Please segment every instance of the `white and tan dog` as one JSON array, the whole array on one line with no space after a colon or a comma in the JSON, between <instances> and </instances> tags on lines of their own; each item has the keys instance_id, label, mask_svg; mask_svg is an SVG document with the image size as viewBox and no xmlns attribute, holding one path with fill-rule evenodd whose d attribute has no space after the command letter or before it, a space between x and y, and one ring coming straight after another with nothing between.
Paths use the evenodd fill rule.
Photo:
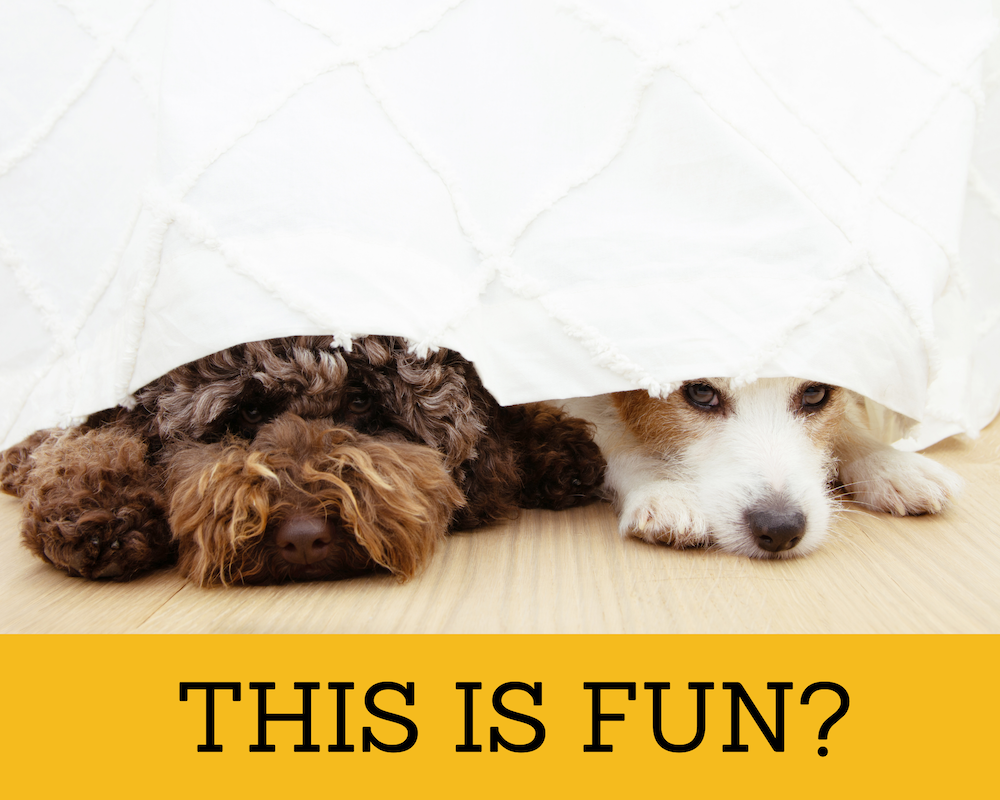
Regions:
<instances>
[{"instance_id":1,"label":"white and tan dog","mask_svg":"<svg viewBox=\"0 0 1000 800\"><path fill-rule=\"evenodd\" d=\"M958 491L962 482L953 472L922 455L899 451L879 441L869 431L862 397L842 388L791 378L767 378L739 386L730 379L701 379L688 382L662 400L640 390L563 402L567 411L596 425L596 439L608 461L605 488L618 509L621 534L682 547L715 544L727 551L752 557L781 558L810 553L823 543L833 514L840 505L840 489L864 508L901 515L939 512Z\"/></svg>"}]
</instances>

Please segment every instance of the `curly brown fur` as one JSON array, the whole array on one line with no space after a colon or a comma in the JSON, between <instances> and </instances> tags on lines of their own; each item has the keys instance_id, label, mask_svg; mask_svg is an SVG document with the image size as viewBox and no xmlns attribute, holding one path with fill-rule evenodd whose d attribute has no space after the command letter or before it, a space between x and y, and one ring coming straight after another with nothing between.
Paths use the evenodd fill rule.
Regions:
<instances>
[{"instance_id":1,"label":"curly brown fur","mask_svg":"<svg viewBox=\"0 0 1000 800\"><path fill-rule=\"evenodd\" d=\"M478 445L477 458L465 464L463 487L470 503L457 513L452 527L456 529L471 529L509 518L520 508L562 509L586 503L596 498L603 479L605 462L592 438L591 426L584 421L568 416L553 406L543 403L507 407L487 406L489 411L487 424L491 435L482 439Z\"/></svg>"},{"instance_id":2,"label":"curly brown fur","mask_svg":"<svg viewBox=\"0 0 1000 800\"><path fill-rule=\"evenodd\" d=\"M55 431L46 429L31 434L28 438L0 454L0 491L19 497L23 494L25 484L33 466L32 453L38 446L53 435Z\"/></svg>"},{"instance_id":3,"label":"curly brown fur","mask_svg":"<svg viewBox=\"0 0 1000 800\"><path fill-rule=\"evenodd\" d=\"M518 505L525 508L563 509L578 505L594 496L594 487L600 486L603 480L605 463L593 438L593 427L579 418L572 417L553 406L542 403L501 408L501 415L518 446L523 479Z\"/></svg>"},{"instance_id":4,"label":"curly brown fur","mask_svg":"<svg viewBox=\"0 0 1000 800\"><path fill-rule=\"evenodd\" d=\"M234 436L211 445L187 444L172 454L169 461L170 524L181 546L180 561L183 572L205 583L270 583L319 577L344 577L381 566L401 577L412 575L444 533L453 510L464 502L437 452L411 443L387 443L345 428L288 414L263 427L254 443ZM321 557L312 563L292 563L284 557L278 540L266 533L300 517L333 520Z\"/></svg>"},{"instance_id":5,"label":"curly brown fur","mask_svg":"<svg viewBox=\"0 0 1000 800\"><path fill-rule=\"evenodd\" d=\"M269 582L337 577L382 568L402 577L413 575L448 528L473 528L515 515L517 507L563 508L597 498L605 465L584 424L542 404L502 409L483 386L473 366L455 352L442 349L423 358L410 352L401 338L369 337L357 340L350 351L333 348L331 337L298 337L242 344L179 367L136 392L134 408L103 411L64 435L41 432L0 456L0 477L4 491L27 496L29 487L41 480L40 457L51 439L60 442L47 461L81 465L62 474L68 498L94 513L73 515L50 493L25 508L25 535L35 552L71 574L126 579L169 558L151 532L165 530L168 515L183 572L201 582ZM85 475L87 442L105 435L122 437L119 460L105 460L99 481ZM136 532L148 532L146 558L121 559L123 547L131 555ZM34 526L52 530L48 544L31 545ZM145 517L136 519L134 493L142 492ZM128 520L129 531L122 532L117 520ZM108 456L118 453L109 441Z\"/></svg>"},{"instance_id":6,"label":"curly brown fur","mask_svg":"<svg viewBox=\"0 0 1000 800\"><path fill-rule=\"evenodd\" d=\"M23 506L22 540L38 556L75 576L127 580L148 569L172 559L173 550L164 514L165 506L161 470L146 460L147 446L145 440L124 429L115 427L92 430L78 429L49 432L30 453L30 469L18 487Z\"/></svg>"}]
</instances>

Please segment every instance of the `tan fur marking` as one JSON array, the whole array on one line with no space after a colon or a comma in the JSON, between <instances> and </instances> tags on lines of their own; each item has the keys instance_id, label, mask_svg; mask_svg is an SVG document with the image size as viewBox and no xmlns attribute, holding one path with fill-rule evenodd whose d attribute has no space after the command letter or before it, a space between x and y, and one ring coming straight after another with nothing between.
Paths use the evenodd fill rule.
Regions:
<instances>
[{"instance_id":1,"label":"tan fur marking","mask_svg":"<svg viewBox=\"0 0 1000 800\"><path fill-rule=\"evenodd\" d=\"M822 452L832 453L835 442L840 433L848 398L846 393L838 387L829 387L830 396L826 404L814 413L805 415L804 420L805 431L810 438ZM793 403L799 403L802 391L812 384L804 384L793 398Z\"/></svg>"},{"instance_id":2,"label":"tan fur marking","mask_svg":"<svg viewBox=\"0 0 1000 800\"><path fill-rule=\"evenodd\" d=\"M713 414L698 411L687 403L680 388L663 399L651 398L647 392L640 390L616 393L612 398L621 418L630 432L655 452L662 455L675 455L684 451L687 442L708 432L716 421Z\"/></svg>"}]
</instances>

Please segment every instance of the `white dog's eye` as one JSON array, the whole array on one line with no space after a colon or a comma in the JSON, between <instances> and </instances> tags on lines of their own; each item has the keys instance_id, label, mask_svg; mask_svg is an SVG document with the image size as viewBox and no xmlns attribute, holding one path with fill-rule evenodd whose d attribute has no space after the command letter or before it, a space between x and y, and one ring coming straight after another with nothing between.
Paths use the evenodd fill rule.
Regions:
<instances>
[{"instance_id":1,"label":"white dog's eye","mask_svg":"<svg viewBox=\"0 0 1000 800\"><path fill-rule=\"evenodd\" d=\"M703 383L693 383L685 386L685 393L688 400L697 407L704 409L714 409L718 407L720 403L719 397L716 391L711 385Z\"/></svg>"},{"instance_id":2,"label":"white dog's eye","mask_svg":"<svg viewBox=\"0 0 1000 800\"><path fill-rule=\"evenodd\" d=\"M807 386L803 392L801 401L804 408L815 408L821 406L827 399L829 392L828 387L820 385Z\"/></svg>"}]
</instances>

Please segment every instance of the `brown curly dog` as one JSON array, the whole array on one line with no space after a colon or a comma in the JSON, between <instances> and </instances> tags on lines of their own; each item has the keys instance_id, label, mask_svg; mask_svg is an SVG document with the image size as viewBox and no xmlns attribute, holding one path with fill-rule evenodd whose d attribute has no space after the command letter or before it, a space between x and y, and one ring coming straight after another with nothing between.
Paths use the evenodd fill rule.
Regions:
<instances>
[{"instance_id":1,"label":"brown curly dog","mask_svg":"<svg viewBox=\"0 0 1000 800\"><path fill-rule=\"evenodd\" d=\"M152 568L177 561L183 573L201 583L261 583L338 578L383 568L402 578L413 575L448 529L469 529L513 516L519 507L562 509L597 498L605 464L586 424L542 403L502 408L484 388L473 366L454 351L441 350L421 358L408 351L404 339L372 336L355 341L350 351L334 347L330 337L286 338L240 345L179 367L136 392L134 407L101 411L76 428L40 431L0 455L0 488L23 500L23 542L38 556L73 576L126 581Z\"/></svg>"}]
</instances>

